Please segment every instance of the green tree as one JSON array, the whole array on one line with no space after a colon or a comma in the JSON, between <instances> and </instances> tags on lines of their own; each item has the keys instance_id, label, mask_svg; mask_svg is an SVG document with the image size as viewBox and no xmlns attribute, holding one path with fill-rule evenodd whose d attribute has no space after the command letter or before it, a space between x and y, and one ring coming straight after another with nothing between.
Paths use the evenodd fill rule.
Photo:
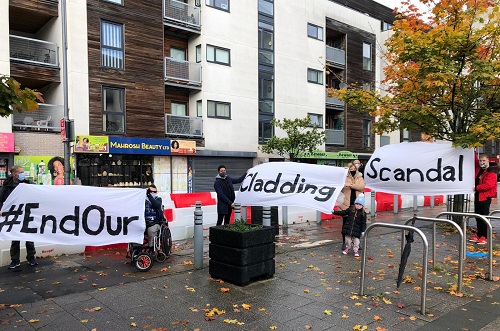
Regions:
<instances>
[{"instance_id":1,"label":"green tree","mask_svg":"<svg viewBox=\"0 0 500 331\"><path fill-rule=\"evenodd\" d=\"M11 77L0 75L0 117L6 117L12 114L16 111L21 112L35 112L38 108L38 102L44 102L41 93L27 88L21 88L20 83Z\"/></svg>"},{"instance_id":2,"label":"green tree","mask_svg":"<svg viewBox=\"0 0 500 331\"><path fill-rule=\"evenodd\" d=\"M427 17L420 13L418 9L407 1L402 4L407 8L398 14L391 35L385 44L387 51L383 56L388 64L384 69L385 79L381 82L382 94L375 91L368 91L351 82L349 86L341 90L329 90L329 97L337 97L352 106L375 117L373 130L379 134L404 129L411 131L421 132L431 138L449 141L455 146L476 147L500 136L500 8L498 0L419 0L426 5L434 5Z\"/></svg>"},{"instance_id":3,"label":"green tree","mask_svg":"<svg viewBox=\"0 0 500 331\"><path fill-rule=\"evenodd\" d=\"M261 151L268 154L276 154L287 158L293 162L298 154L306 152L312 153L316 149L318 145L323 144L326 140L326 136L324 130L320 130L316 125L311 126L311 121L309 115L302 119L289 119L285 118L282 120L275 119L271 120L271 125L283 130L287 136L282 138L274 136L264 145L260 147Z\"/></svg>"}]
</instances>

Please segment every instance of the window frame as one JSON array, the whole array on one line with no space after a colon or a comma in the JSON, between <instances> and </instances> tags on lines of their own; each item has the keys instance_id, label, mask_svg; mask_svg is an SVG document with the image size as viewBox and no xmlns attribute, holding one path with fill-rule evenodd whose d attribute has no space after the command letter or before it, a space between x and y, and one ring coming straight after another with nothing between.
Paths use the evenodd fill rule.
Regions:
<instances>
[{"instance_id":1,"label":"window frame","mask_svg":"<svg viewBox=\"0 0 500 331\"><path fill-rule=\"evenodd\" d=\"M324 28L321 26L316 25L308 22L307 25L307 33L308 37L314 39L322 41L324 40ZM309 32L309 27L315 28L316 29L316 33L315 35L311 35ZM321 38L319 38L319 33L318 33L321 29Z\"/></svg>"},{"instance_id":2,"label":"window frame","mask_svg":"<svg viewBox=\"0 0 500 331\"><path fill-rule=\"evenodd\" d=\"M123 6L123 4L124 0L103 0L103 1L119 5Z\"/></svg>"},{"instance_id":3,"label":"window frame","mask_svg":"<svg viewBox=\"0 0 500 331\"><path fill-rule=\"evenodd\" d=\"M323 79L323 71L311 68L307 68L307 81L310 83L319 84L317 85L322 85L324 84ZM315 73L317 78L321 77L320 78L321 81L317 81L310 80L309 75L311 73Z\"/></svg>"},{"instance_id":4,"label":"window frame","mask_svg":"<svg viewBox=\"0 0 500 331\"><path fill-rule=\"evenodd\" d=\"M196 108L197 106L196 111L197 117L203 117L203 111L202 104L202 100L197 100L196 103Z\"/></svg>"},{"instance_id":5,"label":"window frame","mask_svg":"<svg viewBox=\"0 0 500 331\"><path fill-rule=\"evenodd\" d=\"M363 119L363 125L362 129L363 139L363 148L368 149L372 147L371 131L372 127L372 120L370 119Z\"/></svg>"},{"instance_id":6,"label":"window frame","mask_svg":"<svg viewBox=\"0 0 500 331\"><path fill-rule=\"evenodd\" d=\"M216 0L205 0L205 5L208 7L223 11L230 12L230 0L227 0L227 8L223 8L220 6L218 7L214 4ZM223 0L220 2L225 1Z\"/></svg>"},{"instance_id":7,"label":"window frame","mask_svg":"<svg viewBox=\"0 0 500 331\"><path fill-rule=\"evenodd\" d=\"M231 66L231 50L226 48L221 47L209 44L207 44L206 47L206 61L210 63L214 63L222 65ZM217 50L221 50L229 52L228 53L228 63L217 61L217 56L216 58L217 52ZM212 47L214 52L213 56L214 60L209 60L208 51L209 53L209 47Z\"/></svg>"},{"instance_id":8,"label":"window frame","mask_svg":"<svg viewBox=\"0 0 500 331\"><path fill-rule=\"evenodd\" d=\"M125 63L124 38L124 23L119 23L113 22L106 20L101 20L100 29L100 50L101 66L105 68L109 68L113 69L124 70ZM121 48L112 46L104 45L103 38L104 40L103 33L103 28L105 24L122 27L120 29L121 38L120 39L121 44ZM117 66L112 66L104 65L104 57L103 50L108 50L117 51L121 52L121 66L115 67Z\"/></svg>"},{"instance_id":9,"label":"window frame","mask_svg":"<svg viewBox=\"0 0 500 331\"><path fill-rule=\"evenodd\" d=\"M125 103L126 97L126 90L124 87L120 87L105 85L101 85L101 96L102 94L101 112L103 121L102 132L108 134L126 134L126 107ZM121 104L123 108L121 112L111 111L106 111L106 104L105 91L107 90L116 90L121 92L120 98L121 100ZM110 131L106 129L104 123L107 123L107 116L109 115L122 116L123 131Z\"/></svg>"},{"instance_id":10,"label":"window frame","mask_svg":"<svg viewBox=\"0 0 500 331\"><path fill-rule=\"evenodd\" d=\"M197 44L195 49L196 59L196 63L200 63L202 60L202 48L200 43L198 46Z\"/></svg>"},{"instance_id":11,"label":"window frame","mask_svg":"<svg viewBox=\"0 0 500 331\"><path fill-rule=\"evenodd\" d=\"M230 102L226 102L214 100L207 100L207 117L211 118L226 119L230 120L231 118L231 104ZM229 107L229 115L227 116L221 116L217 114L217 107L219 104L224 105L228 105ZM208 108L211 103L214 103L215 105L215 115L210 115Z\"/></svg>"},{"instance_id":12,"label":"window frame","mask_svg":"<svg viewBox=\"0 0 500 331\"><path fill-rule=\"evenodd\" d=\"M189 103L180 101L172 100L170 102L170 111L171 115L176 116L188 116L189 111L188 106L188 104ZM173 110L173 104L177 105L181 105L184 106L184 115L174 114L172 110Z\"/></svg>"},{"instance_id":13,"label":"window frame","mask_svg":"<svg viewBox=\"0 0 500 331\"><path fill-rule=\"evenodd\" d=\"M372 50L372 43L367 42L363 42L362 58L363 58L362 64L363 66L363 70L368 71L372 71L372 61L373 57ZM370 51L369 53L370 57L365 57L365 46L368 46ZM370 64L367 66L365 66L365 60L370 60L366 63Z\"/></svg>"},{"instance_id":14,"label":"window frame","mask_svg":"<svg viewBox=\"0 0 500 331\"><path fill-rule=\"evenodd\" d=\"M308 115L310 119L311 120L309 125L310 127L314 127L315 124L317 128L322 128L325 126L323 125L324 121L323 114L312 113L308 113ZM313 118L317 118L319 124L313 122Z\"/></svg>"}]
</instances>

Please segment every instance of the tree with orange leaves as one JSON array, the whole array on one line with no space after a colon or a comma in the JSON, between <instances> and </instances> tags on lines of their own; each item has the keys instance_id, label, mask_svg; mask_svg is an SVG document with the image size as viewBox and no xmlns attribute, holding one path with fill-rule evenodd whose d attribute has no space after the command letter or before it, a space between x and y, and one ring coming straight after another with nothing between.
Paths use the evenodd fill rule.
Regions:
<instances>
[{"instance_id":1,"label":"tree with orange leaves","mask_svg":"<svg viewBox=\"0 0 500 331\"><path fill-rule=\"evenodd\" d=\"M387 50L383 55L387 65L384 69L385 77L380 86L380 91L367 91L355 83L341 90L329 90L329 97L337 97L350 105L375 117L374 130L379 133L405 129L420 132L432 138L450 141L456 146L469 147L481 146L486 142L500 137L500 0L419 0L430 9L428 13L420 13L417 7L405 0L402 12L398 13L390 36L385 44Z\"/></svg>"},{"instance_id":2,"label":"tree with orange leaves","mask_svg":"<svg viewBox=\"0 0 500 331\"><path fill-rule=\"evenodd\" d=\"M43 102L42 93L26 88L21 88L21 84L11 77L0 75L0 117L6 117L14 113L15 111L20 112L35 112L38 108L38 102Z\"/></svg>"}]
</instances>

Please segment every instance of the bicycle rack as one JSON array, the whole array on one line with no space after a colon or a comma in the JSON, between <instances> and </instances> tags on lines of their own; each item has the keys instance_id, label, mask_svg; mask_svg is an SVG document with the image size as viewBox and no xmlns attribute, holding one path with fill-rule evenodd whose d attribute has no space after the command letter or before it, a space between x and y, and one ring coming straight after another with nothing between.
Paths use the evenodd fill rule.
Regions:
<instances>
[{"instance_id":1,"label":"bicycle rack","mask_svg":"<svg viewBox=\"0 0 500 331\"><path fill-rule=\"evenodd\" d=\"M488 248L489 270L489 275L488 279L493 281L493 261L492 228L491 224L487 218L483 215L473 213L451 212L441 212L435 217L438 218L441 216L462 216L467 218L462 220L462 229L464 236L462 246L463 244L463 251L465 255L466 249L466 242L467 238L465 236L466 234L467 222L469 218L473 218L480 219L485 222L488 228L487 232L488 240Z\"/></svg>"},{"instance_id":2,"label":"bicycle rack","mask_svg":"<svg viewBox=\"0 0 500 331\"><path fill-rule=\"evenodd\" d=\"M365 272L364 272L366 261L366 244L368 236L371 230L376 227L382 227L399 229L404 230L417 232L422 239L424 247L423 254L423 265L422 276L421 299L421 314L425 316L425 305L427 282L427 270L428 248L428 242L423 232L419 229L411 226L386 223L373 223L366 228L364 237L363 238L363 244L362 255L360 291L360 295L364 295L364 284Z\"/></svg>"},{"instance_id":3,"label":"bicycle rack","mask_svg":"<svg viewBox=\"0 0 500 331\"><path fill-rule=\"evenodd\" d=\"M462 231L460 227L454 222L452 220L435 218L421 217L416 216L407 220L404 224L407 225L414 220L425 221L433 222L432 241L432 254L433 266L435 266L436 255L436 251L435 247L436 243L436 222L452 224L457 230L460 236L459 241L459 255L458 278L458 282L457 286L458 292L462 292L463 274L463 260L465 260L464 248L463 246L464 236ZM404 247L404 229L402 232L402 236L401 251Z\"/></svg>"}]
</instances>

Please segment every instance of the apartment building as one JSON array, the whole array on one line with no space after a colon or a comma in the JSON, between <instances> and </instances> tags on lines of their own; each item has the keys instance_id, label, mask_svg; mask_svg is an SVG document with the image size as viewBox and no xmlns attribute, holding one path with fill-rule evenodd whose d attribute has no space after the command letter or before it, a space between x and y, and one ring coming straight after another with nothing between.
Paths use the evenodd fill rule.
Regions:
<instances>
[{"instance_id":1,"label":"apartment building","mask_svg":"<svg viewBox=\"0 0 500 331\"><path fill-rule=\"evenodd\" d=\"M72 162L77 182L84 185L142 187L153 181L164 193L211 191L218 164L226 165L230 175L238 176L258 162L280 160L277 156L261 154L258 147L274 135L284 135L269 124L273 118L302 118L309 114L313 123L326 130L328 142L321 147L322 155L312 155L302 161L340 165L354 157L367 159L381 140L371 133L371 118L326 95L325 87L338 88L355 82L376 90L381 79L380 48L394 19L392 10L371 0L257 0L253 1L221 0L78 0L66 0L69 116L76 123ZM35 180L51 156L63 156L59 120L63 117L64 101L62 54L62 0L0 0L0 39L7 48L0 49L0 73L10 75L27 87L41 90L45 100L36 113L18 114L0 121L0 132L14 142L0 154L8 164L20 163ZM382 143L397 143L400 137L382 138ZM49 184L51 173L47 174L39 183Z\"/></svg>"}]
</instances>

